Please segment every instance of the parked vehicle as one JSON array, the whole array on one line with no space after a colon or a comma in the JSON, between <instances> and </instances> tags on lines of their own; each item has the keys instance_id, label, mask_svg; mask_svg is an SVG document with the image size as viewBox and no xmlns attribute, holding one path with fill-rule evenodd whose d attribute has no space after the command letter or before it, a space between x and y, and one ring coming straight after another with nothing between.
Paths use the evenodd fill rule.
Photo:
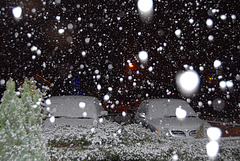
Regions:
<instances>
[{"instance_id":1,"label":"parked vehicle","mask_svg":"<svg viewBox=\"0 0 240 161\"><path fill-rule=\"evenodd\" d=\"M148 128L152 131L161 131L165 133L166 135L176 137L195 137L198 132L200 132L204 133L209 126L210 128L210 124L205 121L200 119L192 108L186 101L178 99L150 99L148 100L144 100L139 106L134 119L135 123L140 123L144 126ZM177 117L176 112L179 107L181 110L186 112L186 117L182 118ZM204 135L206 134L201 134Z\"/></svg>"},{"instance_id":2,"label":"parked vehicle","mask_svg":"<svg viewBox=\"0 0 240 161\"><path fill-rule=\"evenodd\" d=\"M54 97L50 97L48 102L52 102L45 105L48 106L44 109L48 109L50 106L50 116L45 120L44 121L44 127L48 127L56 125L64 125L62 124L78 126L79 125L90 125L98 122L102 120L101 117L107 116L108 114L101 105L101 103L97 98L90 96L52 96ZM51 115L54 116L55 121L51 120Z\"/></svg>"}]
</instances>

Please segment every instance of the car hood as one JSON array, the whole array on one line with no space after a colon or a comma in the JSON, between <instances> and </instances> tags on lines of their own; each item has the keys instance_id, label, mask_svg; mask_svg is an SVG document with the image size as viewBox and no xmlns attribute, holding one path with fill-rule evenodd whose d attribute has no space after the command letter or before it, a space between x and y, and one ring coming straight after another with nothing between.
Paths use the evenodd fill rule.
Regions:
<instances>
[{"instance_id":1,"label":"car hood","mask_svg":"<svg viewBox=\"0 0 240 161\"><path fill-rule=\"evenodd\" d=\"M182 120L177 119L179 118L173 117L172 118L168 118L154 119L148 121L148 124L150 124L154 126L155 127L160 130L163 129L170 129L187 130L185 129L192 130L196 130L200 127L203 122L204 126L211 126L208 123L203 120L199 119L198 117L190 118L186 118Z\"/></svg>"}]
</instances>

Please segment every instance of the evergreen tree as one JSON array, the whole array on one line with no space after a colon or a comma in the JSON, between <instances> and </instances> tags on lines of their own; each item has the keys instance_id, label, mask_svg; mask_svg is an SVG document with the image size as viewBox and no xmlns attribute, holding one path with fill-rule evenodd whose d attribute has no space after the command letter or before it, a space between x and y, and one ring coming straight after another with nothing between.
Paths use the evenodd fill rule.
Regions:
<instances>
[{"instance_id":1,"label":"evergreen tree","mask_svg":"<svg viewBox=\"0 0 240 161\"><path fill-rule=\"evenodd\" d=\"M46 147L43 138L42 134L41 113L41 106L39 102L39 91L36 89L33 90L27 78L23 85L23 90L20 95L20 99L16 94L15 89L15 84L11 78L7 83L7 89L4 93L0 107L0 121L1 125L0 134L0 160L46 160Z\"/></svg>"}]
</instances>

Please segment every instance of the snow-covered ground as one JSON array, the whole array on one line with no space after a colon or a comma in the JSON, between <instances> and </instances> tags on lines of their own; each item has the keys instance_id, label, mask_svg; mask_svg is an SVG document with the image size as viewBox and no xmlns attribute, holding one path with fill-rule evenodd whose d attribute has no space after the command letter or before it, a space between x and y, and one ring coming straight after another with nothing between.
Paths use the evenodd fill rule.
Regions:
<instances>
[{"instance_id":1,"label":"snow-covered ground","mask_svg":"<svg viewBox=\"0 0 240 161\"><path fill-rule=\"evenodd\" d=\"M76 126L56 126L50 129L44 129L44 134L46 141L48 144L48 156L50 160L58 160L62 159L67 160L194 160L208 160L209 158L207 154L206 145L210 140L207 138L198 139L192 138L188 139L172 138L165 136L162 133L152 132L137 124L123 125L105 120L102 124L74 127ZM222 160L240 160L240 137L236 137L232 138L221 138L219 141L219 151L217 159Z\"/></svg>"}]
</instances>

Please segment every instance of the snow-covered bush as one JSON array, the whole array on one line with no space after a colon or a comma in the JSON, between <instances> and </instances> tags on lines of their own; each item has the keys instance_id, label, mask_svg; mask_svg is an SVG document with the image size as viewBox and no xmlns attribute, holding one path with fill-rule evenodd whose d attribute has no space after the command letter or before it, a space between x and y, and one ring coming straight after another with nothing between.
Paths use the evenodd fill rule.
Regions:
<instances>
[{"instance_id":1,"label":"snow-covered bush","mask_svg":"<svg viewBox=\"0 0 240 161\"><path fill-rule=\"evenodd\" d=\"M15 91L15 83L11 78L7 83L7 89L4 93L2 100L2 103L0 107L0 120L1 124L0 135L0 160L45 160L46 152L46 147L43 138L42 134L41 113L41 107L39 101L40 97L39 93L36 89L30 88L31 83L26 78L23 87L23 91L20 92L20 95L17 95Z\"/></svg>"},{"instance_id":2,"label":"snow-covered bush","mask_svg":"<svg viewBox=\"0 0 240 161\"><path fill-rule=\"evenodd\" d=\"M161 133L151 131L137 124L123 125L107 120L100 124L90 126L80 126L76 127L72 126L56 126L52 129L44 129L44 134L48 148L48 159L51 160L124 160L208 160L208 156L205 147L208 142L207 138L196 139L194 138L190 139L172 138L165 136ZM224 140L220 141L220 150L221 152L217 158L224 160L231 158L231 160L237 160L239 157L240 147L238 141L238 140L232 141Z\"/></svg>"}]
</instances>

